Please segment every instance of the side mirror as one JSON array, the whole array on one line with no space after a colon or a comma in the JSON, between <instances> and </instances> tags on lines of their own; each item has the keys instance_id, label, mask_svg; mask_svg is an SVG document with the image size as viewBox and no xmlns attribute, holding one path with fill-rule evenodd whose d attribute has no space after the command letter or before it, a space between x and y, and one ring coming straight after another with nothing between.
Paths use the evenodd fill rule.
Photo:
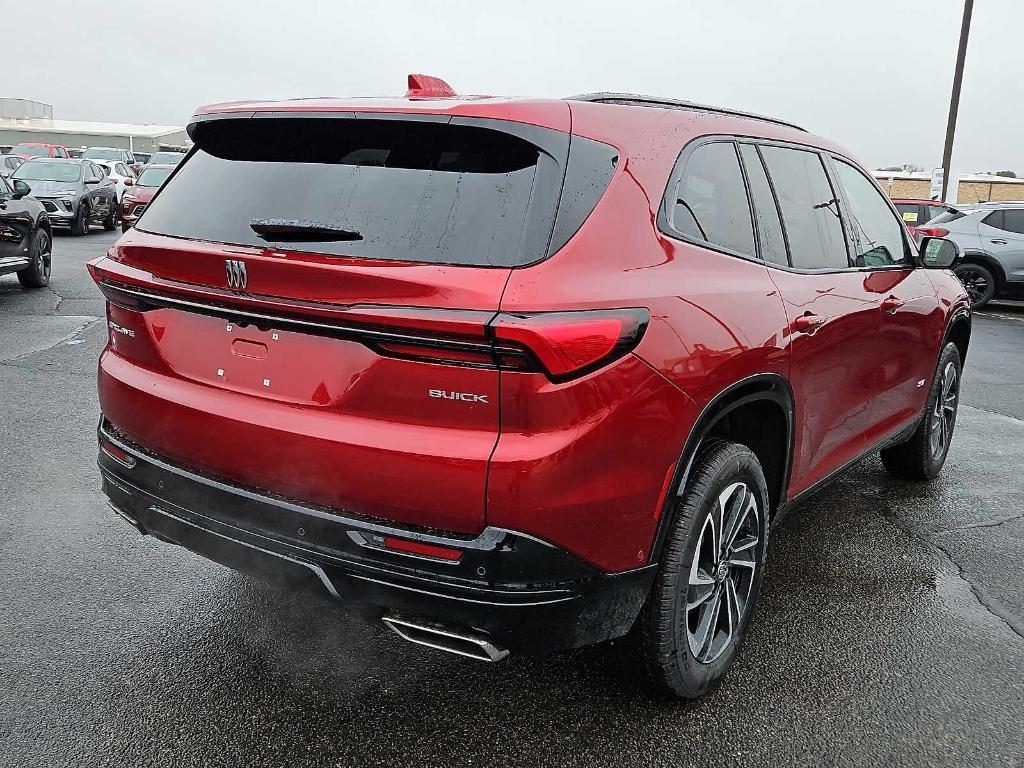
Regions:
<instances>
[{"instance_id":1,"label":"side mirror","mask_svg":"<svg viewBox=\"0 0 1024 768\"><path fill-rule=\"evenodd\" d=\"M923 264L926 268L943 269L950 269L961 256L961 249L954 241L939 237L923 237L920 244L920 252Z\"/></svg>"},{"instance_id":2,"label":"side mirror","mask_svg":"<svg viewBox=\"0 0 1024 768\"><path fill-rule=\"evenodd\" d=\"M94 185L100 183L100 179L94 178L89 178L85 179L85 184L90 185Z\"/></svg>"},{"instance_id":3,"label":"side mirror","mask_svg":"<svg viewBox=\"0 0 1024 768\"><path fill-rule=\"evenodd\" d=\"M13 180L13 188L14 192L13 199L18 200L30 195L31 189L28 184L21 180Z\"/></svg>"},{"instance_id":4,"label":"side mirror","mask_svg":"<svg viewBox=\"0 0 1024 768\"><path fill-rule=\"evenodd\" d=\"M124 184L127 188L134 185L134 181L130 178L126 178L125 180L124 178Z\"/></svg>"}]
</instances>

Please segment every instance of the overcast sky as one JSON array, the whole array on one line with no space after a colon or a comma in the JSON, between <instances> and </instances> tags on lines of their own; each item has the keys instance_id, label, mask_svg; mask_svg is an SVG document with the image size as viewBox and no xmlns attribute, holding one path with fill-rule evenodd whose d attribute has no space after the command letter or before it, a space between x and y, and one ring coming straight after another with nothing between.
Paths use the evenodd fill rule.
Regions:
<instances>
[{"instance_id":1,"label":"overcast sky","mask_svg":"<svg viewBox=\"0 0 1024 768\"><path fill-rule=\"evenodd\" d=\"M234 99L332 95L400 95L409 71L441 75L459 92L559 97L588 91L619 90L692 100L780 116L843 144L870 167L911 162L930 168L940 162L963 0L717 0L617 0L520 0L459 2L387 0L315 2L307 0L164 0L160 2L52 0L21 6L20 14L40 17L19 31L6 30L6 59L0 75L0 95L50 102L56 118L183 125L198 104ZM976 0L953 165L963 171L1013 169L1024 176L1024 5L1020 0Z\"/></svg>"}]
</instances>

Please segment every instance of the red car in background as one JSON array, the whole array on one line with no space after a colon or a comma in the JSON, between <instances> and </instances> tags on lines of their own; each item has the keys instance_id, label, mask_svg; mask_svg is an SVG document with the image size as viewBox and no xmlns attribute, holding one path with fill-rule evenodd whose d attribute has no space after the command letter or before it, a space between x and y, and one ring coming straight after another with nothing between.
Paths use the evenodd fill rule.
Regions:
<instances>
[{"instance_id":1,"label":"red car in background","mask_svg":"<svg viewBox=\"0 0 1024 768\"><path fill-rule=\"evenodd\" d=\"M175 165L147 165L132 187L125 190L121 203L121 228L124 233L132 227L141 215L159 188L174 170Z\"/></svg>"},{"instance_id":2,"label":"red car in background","mask_svg":"<svg viewBox=\"0 0 1024 768\"><path fill-rule=\"evenodd\" d=\"M760 589L771 522L872 451L896 475L928 480L940 471L949 450L971 320L968 297L950 270L959 250L951 241L925 237L918 249L876 181L842 148L783 121L684 102L607 92L558 100L459 97L441 80L412 75L406 99L325 99L221 104L199 110L188 129L195 144L131 230L88 268L107 299L108 343L99 361L99 464L109 504L131 527L246 572L318 588L415 643L487 661L629 637L654 687L676 696L699 697L721 678L737 653Z\"/></svg>"},{"instance_id":3,"label":"red car in background","mask_svg":"<svg viewBox=\"0 0 1024 768\"><path fill-rule=\"evenodd\" d=\"M29 159L34 157L55 158L62 158L64 159L71 158L67 148L62 145L44 143L24 142L13 146L9 154L20 156L25 159Z\"/></svg>"},{"instance_id":4,"label":"red car in background","mask_svg":"<svg viewBox=\"0 0 1024 768\"><path fill-rule=\"evenodd\" d=\"M918 237L917 228L939 215L946 212L957 211L954 207L940 201L916 199L893 199L892 203L900 214L904 222L914 237Z\"/></svg>"}]
</instances>

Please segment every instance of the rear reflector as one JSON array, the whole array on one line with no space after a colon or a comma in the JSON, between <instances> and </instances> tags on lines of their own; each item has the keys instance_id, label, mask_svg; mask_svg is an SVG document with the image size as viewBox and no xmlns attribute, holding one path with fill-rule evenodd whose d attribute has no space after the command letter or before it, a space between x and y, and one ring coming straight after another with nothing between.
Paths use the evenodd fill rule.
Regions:
<instances>
[{"instance_id":1,"label":"rear reflector","mask_svg":"<svg viewBox=\"0 0 1024 768\"><path fill-rule=\"evenodd\" d=\"M443 560L454 561L459 560L463 553L458 550L424 543L416 541L386 536L384 540L384 548Z\"/></svg>"},{"instance_id":2,"label":"rear reflector","mask_svg":"<svg viewBox=\"0 0 1024 768\"><path fill-rule=\"evenodd\" d=\"M105 453L126 467L131 468L136 464L136 459L125 451L112 443L101 435L99 439L100 446L104 453Z\"/></svg>"}]
</instances>

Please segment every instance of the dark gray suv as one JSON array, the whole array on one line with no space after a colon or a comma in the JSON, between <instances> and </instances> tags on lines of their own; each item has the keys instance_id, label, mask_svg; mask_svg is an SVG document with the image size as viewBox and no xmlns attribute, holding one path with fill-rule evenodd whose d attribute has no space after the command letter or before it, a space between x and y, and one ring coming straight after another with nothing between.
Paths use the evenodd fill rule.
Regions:
<instances>
[{"instance_id":1,"label":"dark gray suv","mask_svg":"<svg viewBox=\"0 0 1024 768\"><path fill-rule=\"evenodd\" d=\"M980 308L994 298L1024 298L1024 202L1003 202L999 203L984 203L941 214L917 230L921 235L946 237L957 242L963 253L963 259L953 270L963 282L974 308Z\"/></svg>"},{"instance_id":2,"label":"dark gray suv","mask_svg":"<svg viewBox=\"0 0 1024 768\"><path fill-rule=\"evenodd\" d=\"M33 158L20 166L12 175L12 180L24 180L31 188L33 196L41 202L53 226L70 226L72 234L83 235L88 233L90 223L99 223L108 231L112 231L117 227L118 204L116 190L111 181L94 162L84 159L65 159Z\"/></svg>"}]
</instances>

